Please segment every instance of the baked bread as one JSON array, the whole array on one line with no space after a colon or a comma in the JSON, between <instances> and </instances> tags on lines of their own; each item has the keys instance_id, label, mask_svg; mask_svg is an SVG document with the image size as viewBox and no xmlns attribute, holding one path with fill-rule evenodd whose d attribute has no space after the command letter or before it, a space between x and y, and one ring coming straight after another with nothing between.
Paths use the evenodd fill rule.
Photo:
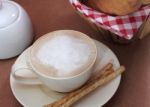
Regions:
<instances>
[{"instance_id":1,"label":"baked bread","mask_svg":"<svg viewBox=\"0 0 150 107\"><path fill-rule=\"evenodd\" d=\"M87 5L97 10L113 15L126 15L136 11L141 7L142 3L142 1L140 0L87 0ZM150 0L147 0L149 1L150 1Z\"/></svg>"},{"instance_id":2,"label":"baked bread","mask_svg":"<svg viewBox=\"0 0 150 107\"><path fill-rule=\"evenodd\" d=\"M150 0L142 0L142 4L146 5L149 4L150 4Z\"/></svg>"}]
</instances>

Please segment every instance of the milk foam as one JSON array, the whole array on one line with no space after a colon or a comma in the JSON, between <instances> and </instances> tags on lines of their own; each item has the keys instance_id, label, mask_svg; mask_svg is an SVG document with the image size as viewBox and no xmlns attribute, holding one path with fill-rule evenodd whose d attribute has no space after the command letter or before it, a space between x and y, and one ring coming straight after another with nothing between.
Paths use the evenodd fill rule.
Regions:
<instances>
[{"instance_id":1,"label":"milk foam","mask_svg":"<svg viewBox=\"0 0 150 107\"><path fill-rule=\"evenodd\" d=\"M40 61L42 63L45 65L52 67L53 67L58 71L57 74L59 76L74 72L81 67L87 63L89 59L92 52L91 51L89 44L84 40L83 39L72 36L66 35L62 35L60 36L56 36L52 38L46 42L40 47L38 52L37 53L37 57Z\"/></svg>"}]
</instances>

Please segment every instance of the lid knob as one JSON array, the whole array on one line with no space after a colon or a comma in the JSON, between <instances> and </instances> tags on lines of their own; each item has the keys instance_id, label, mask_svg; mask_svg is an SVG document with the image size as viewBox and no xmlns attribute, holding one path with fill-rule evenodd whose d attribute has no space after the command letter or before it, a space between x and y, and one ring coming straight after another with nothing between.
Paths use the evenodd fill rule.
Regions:
<instances>
[{"instance_id":1,"label":"lid knob","mask_svg":"<svg viewBox=\"0 0 150 107\"><path fill-rule=\"evenodd\" d=\"M0 0L0 10L2 7L2 1Z\"/></svg>"},{"instance_id":2,"label":"lid knob","mask_svg":"<svg viewBox=\"0 0 150 107\"><path fill-rule=\"evenodd\" d=\"M19 16L19 10L18 6L14 3L12 2L14 1L8 0L0 0L0 29L6 27L11 24L15 22L13 21L16 21Z\"/></svg>"}]
</instances>

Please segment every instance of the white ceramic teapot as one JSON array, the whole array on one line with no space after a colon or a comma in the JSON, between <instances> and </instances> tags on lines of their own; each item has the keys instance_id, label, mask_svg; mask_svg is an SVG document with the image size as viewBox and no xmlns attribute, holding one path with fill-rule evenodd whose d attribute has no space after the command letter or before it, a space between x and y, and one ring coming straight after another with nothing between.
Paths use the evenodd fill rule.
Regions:
<instances>
[{"instance_id":1,"label":"white ceramic teapot","mask_svg":"<svg viewBox=\"0 0 150 107\"><path fill-rule=\"evenodd\" d=\"M0 0L0 59L7 59L15 56L19 54L25 50L23 49L25 49L31 44L33 36L33 31L31 22L29 17L25 10L18 4L12 1L4 0Z\"/></svg>"}]
</instances>

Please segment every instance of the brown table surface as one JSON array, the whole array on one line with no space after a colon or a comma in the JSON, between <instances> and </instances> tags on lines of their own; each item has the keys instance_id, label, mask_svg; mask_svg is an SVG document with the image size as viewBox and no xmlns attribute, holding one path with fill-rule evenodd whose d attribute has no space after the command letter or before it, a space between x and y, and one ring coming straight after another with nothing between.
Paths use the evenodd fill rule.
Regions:
<instances>
[{"instance_id":1,"label":"brown table surface","mask_svg":"<svg viewBox=\"0 0 150 107\"><path fill-rule=\"evenodd\" d=\"M80 31L102 42L108 46L115 52L119 59L121 64L125 65L127 69L123 76L119 89L113 97L104 107L150 107L150 36L145 38L141 41L137 41L131 44L127 45L119 45L112 42L109 42L101 39L100 34L91 28L88 23L79 16L70 5L68 1L69 0L16 0L16 2L20 3L26 10L29 14L31 18L33 25L35 33L35 39L36 39L44 34L55 30L64 29L71 29ZM17 58L11 58L13 59L5 60L0 60L0 107L22 107L12 94L9 81L11 67L14 62Z\"/></svg>"}]
</instances>

